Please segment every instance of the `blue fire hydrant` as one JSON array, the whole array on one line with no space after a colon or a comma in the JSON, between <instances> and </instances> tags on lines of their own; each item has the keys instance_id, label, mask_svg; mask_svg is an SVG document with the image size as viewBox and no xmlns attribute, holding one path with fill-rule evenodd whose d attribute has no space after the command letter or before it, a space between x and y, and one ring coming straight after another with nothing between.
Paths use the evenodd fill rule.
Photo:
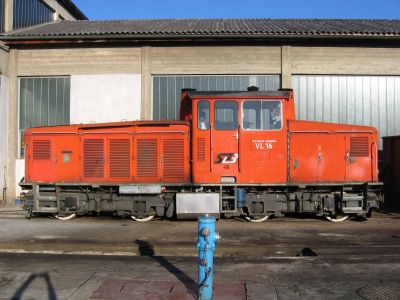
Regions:
<instances>
[{"instance_id":1,"label":"blue fire hydrant","mask_svg":"<svg viewBox=\"0 0 400 300\"><path fill-rule=\"evenodd\" d=\"M215 249L215 242L220 239L219 235L215 232L215 228L216 218L205 215L198 218L198 241L197 245L198 255L198 299L203 300L211 300L213 297L213 256Z\"/></svg>"}]
</instances>

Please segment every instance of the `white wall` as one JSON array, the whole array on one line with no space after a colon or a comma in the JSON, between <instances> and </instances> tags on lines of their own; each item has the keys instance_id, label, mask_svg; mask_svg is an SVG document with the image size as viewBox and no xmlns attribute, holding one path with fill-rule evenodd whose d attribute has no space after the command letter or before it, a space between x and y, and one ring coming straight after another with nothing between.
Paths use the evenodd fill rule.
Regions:
<instances>
[{"instance_id":1,"label":"white wall","mask_svg":"<svg viewBox=\"0 0 400 300\"><path fill-rule=\"evenodd\" d=\"M18 185L21 180L25 175L25 160L23 159L16 159L15 164L15 170L16 194L16 198L20 198L19 197L22 191L21 187Z\"/></svg>"},{"instance_id":2,"label":"white wall","mask_svg":"<svg viewBox=\"0 0 400 300\"><path fill-rule=\"evenodd\" d=\"M125 120L139 120L141 111L141 74L109 74L105 75L71 75L71 100L70 122L75 124L84 123L90 123L109 122Z\"/></svg>"},{"instance_id":3,"label":"white wall","mask_svg":"<svg viewBox=\"0 0 400 300\"><path fill-rule=\"evenodd\" d=\"M5 168L7 164L7 123L8 125L7 118L7 114L8 108L7 110L8 96L8 78L4 76L0 75L0 201L4 200L3 199L3 190L5 187Z\"/></svg>"},{"instance_id":4,"label":"white wall","mask_svg":"<svg viewBox=\"0 0 400 300\"><path fill-rule=\"evenodd\" d=\"M105 122L127 120L136 120L140 119L141 105L141 75L131 74L113 74L111 75L77 75L71 76L70 117L70 123L76 123ZM4 184L4 166L6 166L7 156L6 151L7 147L6 143L7 125L6 113L7 109L8 81L6 77L1 76L0 97L0 166L1 170L0 179L0 187L2 192ZM17 159L15 162L15 179L18 184L24 175L25 171L25 159ZM15 191L16 197L20 197L21 189L17 184Z\"/></svg>"}]
</instances>

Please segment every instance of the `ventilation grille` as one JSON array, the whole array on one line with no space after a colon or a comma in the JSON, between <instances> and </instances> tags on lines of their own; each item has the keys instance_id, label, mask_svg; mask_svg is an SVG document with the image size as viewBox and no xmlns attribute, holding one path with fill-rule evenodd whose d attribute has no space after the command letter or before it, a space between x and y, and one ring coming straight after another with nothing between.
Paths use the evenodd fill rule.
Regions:
<instances>
[{"instance_id":1,"label":"ventilation grille","mask_svg":"<svg viewBox=\"0 0 400 300\"><path fill-rule=\"evenodd\" d=\"M203 138L198 138L197 141L197 161L204 161L205 159L205 139Z\"/></svg>"},{"instance_id":2,"label":"ventilation grille","mask_svg":"<svg viewBox=\"0 0 400 300\"><path fill-rule=\"evenodd\" d=\"M34 140L33 143L33 159L36 160L50 160L51 158L51 144L50 140Z\"/></svg>"},{"instance_id":3,"label":"ventilation grille","mask_svg":"<svg viewBox=\"0 0 400 300\"><path fill-rule=\"evenodd\" d=\"M158 148L157 139L141 139L137 141L137 177L156 177L158 174Z\"/></svg>"},{"instance_id":4,"label":"ventilation grille","mask_svg":"<svg viewBox=\"0 0 400 300\"><path fill-rule=\"evenodd\" d=\"M369 155L369 146L368 137L350 137L350 156L357 157L368 157Z\"/></svg>"},{"instance_id":5,"label":"ventilation grille","mask_svg":"<svg viewBox=\"0 0 400 300\"><path fill-rule=\"evenodd\" d=\"M170 179L183 180L185 175L184 172L184 140L180 139L165 139L163 142L163 170L165 179Z\"/></svg>"},{"instance_id":6,"label":"ventilation grille","mask_svg":"<svg viewBox=\"0 0 400 300\"><path fill-rule=\"evenodd\" d=\"M110 151L110 178L130 178L130 139L114 139L109 141Z\"/></svg>"},{"instance_id":7,"label":"ventilation grille","mask_svg":"<svg viewBox=\"0 0 400 300\"><path fill-rule=\"evenodd\" d=\"M84 177L97 178L104 178L104 141L101 139L90 139L84 140Z\"/></svg>"}]
</instances>

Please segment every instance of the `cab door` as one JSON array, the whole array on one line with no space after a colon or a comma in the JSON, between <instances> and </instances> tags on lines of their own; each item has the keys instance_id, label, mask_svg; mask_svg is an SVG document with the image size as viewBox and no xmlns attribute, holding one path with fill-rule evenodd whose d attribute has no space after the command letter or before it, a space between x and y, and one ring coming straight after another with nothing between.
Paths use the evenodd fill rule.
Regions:
<instances>
[{"instance_id":1,"label":"cab door","mask_svg":"<svg viewBox=\"0 0 400 300\"><path fill-rule=\"evenodd\" d=\"M364 133L365 134L359 133L357 136L353 135L346 137L346 181L363 182L369 181L373 181L372 162L374 161L372 147L372 142L368 132Z\"/></svg>"},{"instance_id":2,"label":"cab door","mask_svg":"<svg viewBox=\"0 0 400 300\"><path fill-rule=\"evenodd\" d=\"M204 183L212 181L211 176L211 146L210 111L210 102L207 100L201 100L195 102L193 113L192 140L192 180L196 183Z\"/></svg>"},{"instance_id":3,"label":"cab door","mask_svg":"<svg viewBox=\"0 0 400 300\"><path fill-rule=\"evenodd\" d=\"M231 100L217 100L213 103L214 108L212 111L212 122L210 127L211 143L211 172L214 177L220 178L219 182L236 182L238 174L239 148L238 147L239 140L238 123L238 110L239 106L237 101Z\"/></svg>"},{"instance_id":4,"label":"cab door","mask_svg":"<svg viewBox=\"0 0 400 300\"><path fill-rule=\"evenodd\" d=\"M27 147L31 147L31 149L27 149L27 155L26 159L30 165L29 170L31 170L31 181L41 181L54 182L55 178L54 167L56 158L54 148L54 135L39 135L31 138L31 144L27 143Z\"/></svg>"},{"instance_id":5,"label":"cab door","mask_svg":"<svg viewBox=\"0 0 400 300\"><path fill-rule=\"evenodd\" d=\"M286 182L287 176L287 141L285 116L281 99L247 99L242 102L242 119L241 130L239 136L240 153L243 153L239 162L240 178L240 182L257 183L282 183Z\"/></svg>"}]
</instances>

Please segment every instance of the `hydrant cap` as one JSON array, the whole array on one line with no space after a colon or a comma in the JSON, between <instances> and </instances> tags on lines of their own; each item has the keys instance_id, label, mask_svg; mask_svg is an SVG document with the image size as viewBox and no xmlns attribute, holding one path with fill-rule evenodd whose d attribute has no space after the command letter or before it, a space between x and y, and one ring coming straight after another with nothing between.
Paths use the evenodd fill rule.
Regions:
<instances>
[{"instance_id":1,"label":"hydrant cap","mask_svg":"<svg viewBox=\"0 0 400 300\"><path fill-rule=\"evenodd\" d=\"M198 218L198 222L205 223L214 223L216 222L216 218L215 217L205 216L201 216Z\"/></svg>"}]
</instances>

